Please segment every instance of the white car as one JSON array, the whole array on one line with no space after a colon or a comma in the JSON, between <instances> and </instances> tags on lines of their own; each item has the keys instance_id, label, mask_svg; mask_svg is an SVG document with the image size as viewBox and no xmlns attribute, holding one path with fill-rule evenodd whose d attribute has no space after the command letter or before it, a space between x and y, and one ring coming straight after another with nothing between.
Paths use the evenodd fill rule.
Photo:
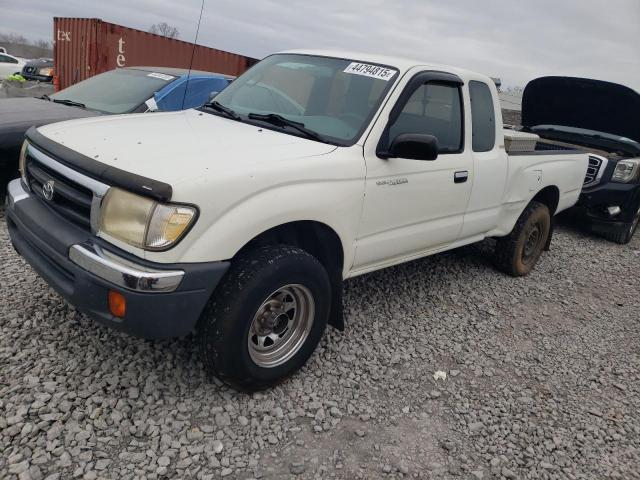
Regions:
<instances>
[{"instance_id":1,"label":"white car","mask_svg":"<svg viewBox=\"0 0 640 480\"><path fill-rule=\"evenodd\" d=\"M528 274L551 242L554 215L576 204L588 166L588 155L570 150L549 150L532 135L509 132L509 146L515 153L507 154L496 87L489 77L461 69L396 58L338 52L296 51L269 56L230 84L206 107L179 112L76 120L30 129L20 157L22 177L8 185L7 224L14 247L48 282L80 310L103 324L146 338L181 336L196 330L206 368L236 388L252 390L275 384L305 364L329 324L342 329L342 282L346 279L492 237L497 238L495 265L512 276Z\"/></svg>"},{"instance_id":2,"label":"white car","mask_svg":"<svg viewBox=\"0 0 640 480\"><path fill-rule=\"evenodd\" d=\"M26 63L25 59L4 53L0 53L0 80L16 73L20 73L22 69Z\"/></svg>"}]
</instances>

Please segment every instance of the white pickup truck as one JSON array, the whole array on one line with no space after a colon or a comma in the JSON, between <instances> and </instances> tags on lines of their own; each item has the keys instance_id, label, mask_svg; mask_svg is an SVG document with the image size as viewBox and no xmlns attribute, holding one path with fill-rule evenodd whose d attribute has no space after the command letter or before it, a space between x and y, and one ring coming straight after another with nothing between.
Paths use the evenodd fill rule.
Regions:
<instances>
[{"instance_id":1,"label":"white pickup truck","mask_svg":"<svg viewBox=\"0 0 640 480\"><path fill-rule=\"evenodd\" d=\"M315 349L328 323L342 329L342 280L495 236L497 267L512 275L527 275L551 240L554 215L576 204L588 165L587 155L568 150L506 153L497 89L489 77L464 70L396 58L329 52L297 51L271 55L236 80L206 107L180 112L75 120L29 130L21 155L21 178L9 184L7 218L13 245L54 288L87 315L104 324L147 338L182 336L195 330L207 369L231 385L248 391L273 385L302 366Z\"/></svg>"}]
</instances>

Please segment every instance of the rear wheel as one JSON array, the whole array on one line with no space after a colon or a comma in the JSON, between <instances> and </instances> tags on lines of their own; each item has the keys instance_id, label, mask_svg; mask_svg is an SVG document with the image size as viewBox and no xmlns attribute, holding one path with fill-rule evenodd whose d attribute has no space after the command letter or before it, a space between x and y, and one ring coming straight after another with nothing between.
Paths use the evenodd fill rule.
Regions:
<instances>
[{"instance_id":1,"label":"rear wheel","mask_svg":"<svg viewBox=\"0 0 640 480\"><path fill-rule=\"evenodd\" d=\"M534 268L547 244L551 229L551 217L548 207L541 203L533 201L529 204L516 223L515 227L509 235L498 239L495 249L494 256L496 267L507 274L514 276L525 276Z\"/></svg>"},{"instance_id":2,"label":"rear wheel","mask_svg":"<svg viewBox=\"0 0 640 480\"><path fill-rule=\"evenodd\" d=\"M328 276L322 265L312 256L299 248L286 246L267 246L249 252L236 259L200 319L197 331L204 362L207 370L235 388L248 391L262 389L278 383L304 365L315 349L326 327L331 301L331 289Z\"/></svg>"}]
</instances>

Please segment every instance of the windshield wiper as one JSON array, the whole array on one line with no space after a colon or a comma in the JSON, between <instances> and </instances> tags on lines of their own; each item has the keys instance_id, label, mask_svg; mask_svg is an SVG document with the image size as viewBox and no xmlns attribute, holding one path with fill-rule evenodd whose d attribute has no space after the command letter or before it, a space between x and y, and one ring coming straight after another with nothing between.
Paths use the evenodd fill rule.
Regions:
<instances>
[{"instance_id":1,"label":"windshield wiper","mask_svg":"<svg viewBox=\"0 0 640 480\"><path fill-rule=\"evenodd\" d=\"M69 106L73 106L82 108L86 108L86 105L82 103L66 99L52 99L53 102Z\"/></svg>"},{"instance_id":2,"label":"windshield wiper","mask_svg":"<svg viewBox=\"0 0 640 480\"><path fill-rule=\"evenodd\" d=\"M304 134L309 138L326 143L326 139L318 133L305 127L305 124L288 119L278 114L271 113L269 114L262 114L250 113L247 118L262 121L269 123L275 126L283 127L287 126L295 129Z\"/></svg>"},{"instance_id":3,"label":"windshield wiper","mask_svg":"<svg viewBox=\"0 0 640 480\"><path fill-rule=\"evenodd\" d=\"M204 105L203 106L219 112L223 113L234 120L241 121L241 117L233 110L225 106L214 100Z\"/></svg>"},{"instance_id":4,"label":"windshield wiper","mask_svg":"<svg viewBox=\"0 0 640 480\"><path fill-rule=\"evenodd\" d=\"M49 96L50 95L44 94L40 97L38 98L49 101L53 101L52 100Z\"/></svg>"}]
</instances>

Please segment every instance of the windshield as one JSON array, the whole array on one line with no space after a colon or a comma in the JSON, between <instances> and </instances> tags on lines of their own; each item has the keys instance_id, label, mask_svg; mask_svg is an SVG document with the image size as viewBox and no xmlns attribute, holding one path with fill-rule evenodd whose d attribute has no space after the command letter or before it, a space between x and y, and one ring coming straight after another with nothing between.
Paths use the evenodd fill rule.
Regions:
<instances>
[{"instance_id":1,"label":"windshield","mask_svg":"<svg viewBox=\"0 0 640 480\"><path fill-rule=\"evenodd\" d=\"M219 104L232 110L244 121L252 122L256 120L255 114L263 115L275 114L297 123L321 136L324 140L340 145L351 145L356 142L366 127L397 76L398 71L391 67L361 63L352 60L295 54L278 54L266 58L233 82L215 98ZM280 123L275 126L264 123L265 128L274 128L293 135L301 135L301 130ZM248 114L254 114L253 119Z\"/></svg>"},{"instance_id":2,"label":"windshield","mask_svg":"<svg viewBox=\"0 0 640 480\"><path fill-rule=\"evenodd\" d=\"M156 92L178 77L149 71L130 69L116 69L87 79L50 96L52 100L70 101L84 104L86 108L112 114L119 114L131 112L153 96Z\"/></svg>"}]
</instances>

